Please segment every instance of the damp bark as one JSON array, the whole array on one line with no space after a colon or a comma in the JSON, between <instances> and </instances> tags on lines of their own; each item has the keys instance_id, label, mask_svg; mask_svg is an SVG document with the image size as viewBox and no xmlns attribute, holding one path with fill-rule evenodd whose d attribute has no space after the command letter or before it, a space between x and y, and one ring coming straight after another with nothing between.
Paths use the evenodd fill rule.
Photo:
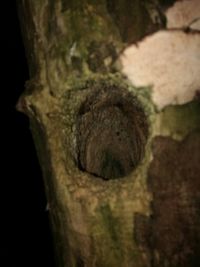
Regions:
<instances>
[{"instance_id":1,"label":"damp bark","mask_svg":"<svg viewBox=\"0 0 200 267\"><path fill-rule=\"evenodd\" d=\"M194 267L197 259L199 246L198 224L199 181L197 176L199 151L195 148L199 144L197 131L200 124L198 115L200 102L191 102L189 107L176 106L157 112L152 102L148 88L135 88L120 72L118 57L122 50L131 43L140 40L146 35L165 27L165 18L163 10L174 1L130 1L103 1L27 0L18 3L20 18L31 78L26 85L27 89L20 99L17 108L29 115L31 127L43 172L57 259L57 267L81 267L140 267L175 266L173 261L183 267L190 266ZM194 154L190 157L192 164L186 162L188 153ZM170 213L171 198L176 204ZM183 237L184 228L188 230L188 235ZM176 253L181 243L183 249ZM186 194L180 200L179 194ZM155 139L157 135L166 136ZM180 189L176 195L175 187ZM177 236L178 240L174 241L173 236ZM174 124L174 116L178 120ZM196 182L192 187L192 180ZM159 237L163 235L163 242ZM178 141L172 140L178 137ZM167 231L168 226L171 230Z\"/></svg>"}]
</instances>

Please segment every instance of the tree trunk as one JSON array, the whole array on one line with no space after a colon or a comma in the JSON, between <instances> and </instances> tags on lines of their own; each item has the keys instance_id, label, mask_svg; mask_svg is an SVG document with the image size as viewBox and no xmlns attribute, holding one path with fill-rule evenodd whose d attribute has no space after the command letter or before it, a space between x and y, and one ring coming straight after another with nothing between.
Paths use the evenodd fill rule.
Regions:
<instances>
[{"instance_id":1,"label":"tree trunk","mask_svg":"<svg viewBox=\"0 0 200 267\"><path fill-rule=\"evenodd\" d=\"M194 7L194 1L179 1L169 8L176 1L153 0L149 1L103 0L68 0L18 1L19 13L29 67L31 80L27 82L26 91L19 101L18 108L29 116L33 135L43 173L57 257L57 267L160 267L189 267L197 266L200 259L200 118L199 87L200 55L200 35L197 23L199 14L191 11L192 17L185 25L184 15L182 24L177 26L177 12L184 14L187 5ZM194 21L197 28L191 28Z\"/></svg>"}]
</instances>

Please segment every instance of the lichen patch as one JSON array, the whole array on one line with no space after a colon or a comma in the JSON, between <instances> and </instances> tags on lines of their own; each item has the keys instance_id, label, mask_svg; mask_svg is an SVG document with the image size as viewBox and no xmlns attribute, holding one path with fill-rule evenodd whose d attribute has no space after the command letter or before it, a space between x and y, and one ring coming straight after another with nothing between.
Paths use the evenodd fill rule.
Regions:
<instances>
[{"instance_id":1,"label":"lichen patch","mask_svg":"<svg viewBox=\"0 0 200 267\"><path fill-rule=\"evenodd\" d=\"M166 106L172 104L181 104L189 102L193 99L200 85L200 33L186 33L180 30L174 31L160 31L152 35L147 37L136 45L132 45L125 49L120 58L122 66L122 71L132 83L135 86L152 86L152 98L157 107L161 109Z\"/></svg>"},{"instance_id":2,"label":"lichen patch","mask_svg":"<svg viewBox=\"0 0 200 267\"><path fill-rule=\"evenodd\" d=\"M178 1L170 8L166 11L167 23L167 28L181 28L190 26L191 23L198 18L200 18L200 1L198 0L185 0L183 1Z\"/></svg>"}]
</instances>

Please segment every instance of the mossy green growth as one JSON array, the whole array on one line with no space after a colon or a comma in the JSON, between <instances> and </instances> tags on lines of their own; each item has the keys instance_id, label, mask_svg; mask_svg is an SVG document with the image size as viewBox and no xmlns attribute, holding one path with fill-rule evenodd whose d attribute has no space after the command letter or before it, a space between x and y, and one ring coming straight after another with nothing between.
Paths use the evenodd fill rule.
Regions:
<instances>
[{"instance_id":1,"label":"mossy green growth","mask_svg":"<svg viewBox=\"0 0 200 267\"><path fill-rule=\"evenodd\" d=\"M164 110L157 114L155 123L154 128L154 135L172 136L175 139L179 140L183 139L186 135L195 130L196 130L200 129L200 103L197 101L192 101L192 102L182 105L169 106L164 109Z\"/></svg>"},{"instance_id":2,"label":"mossy green growth","mask_svg":"<svg viewBox=\"0 0 200 267\"><path fill-rule=\"evenodd\" d=\"M101 253L106 255L106 253L109 257L103 257L104 262L101 262L106 266L117 266L115 265L120 263L118 262L123 262L122 256L123 257L120 239L119 240L120 235L121 227L119 220L115 217L114 217L113 213L109 204L105 204L99 207L99 215L102 222L101 225L105 228L104 233L107 233L106 234L103 238L102 246L103 245L105 246L100 249L102 251ZM107 252L109 251L109 255Z\"/></svg>"},{"instance_id":3,"label":"mossy green growth","mask_svg":"<svg viewBox=\"0 0 200 267\"><path fill-rule=\"evenodd\" d=\"M112 63L118 50L122 48L122 44L115 25L109 17L106 11L105 2L103 1L87 1L89 0L81 1L66 1L62 0L62 14L60 19L62 20L62 26L59 26L62 33L62 38L57 38L55 44L52 48L52 52L56 58L61 51L62 55L62 59L66 65L66 69L68 73L82 75L87 75L88 69L92 72L101 72L110 71L110 67L106 65L104 61L109 57L111 57L110 64ZM58 30L52 32L57 34ZM55 36L51 37L55 39Z\"/></svg>"},{"instance_id":4,"label":"mossy green growth","mask_svg":"<svg viewBox=\"0 0 200 267\"><path fill-rule=\"evenodd\" d=\"M118 233L119 229L116 229L120 226L119 225L116 218L113 217L111 209L109 205L105 205L100 207L100 211L103 219L103 224L108 231L108 232L110 235L111 240L113 241L116 246L119 242L118 235L119 237Z\"/></svg>"}]
</instances>

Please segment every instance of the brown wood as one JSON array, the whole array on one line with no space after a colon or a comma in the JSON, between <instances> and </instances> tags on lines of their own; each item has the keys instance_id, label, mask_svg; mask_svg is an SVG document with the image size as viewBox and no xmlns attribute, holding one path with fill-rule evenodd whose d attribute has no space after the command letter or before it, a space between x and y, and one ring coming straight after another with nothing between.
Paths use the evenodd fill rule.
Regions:
<instances>
[{"instance_id":1,"label":"brown wood","mask_svg":"<svg viewBox=\"0 0 200 267\"><path fill-rule=\"evenodd\" d=\"M161 110L156 109L150 95L148 86L138 89L121 73L119 56L127 46L166 26L165 7L175 1L133 1L111 0L103 1L27 0L18 2L19 13L31 78L27 83L26 91L19 100L18 109L29 115L32 132L43 172L57 259L57 266L62 267L174 267L196 267L200 259L200 214L199 210L200 196L200 176L199 172L200 152L199 144L200 116L199 99L183 105L168 106Z\"/></svg>"}]
</instances>

